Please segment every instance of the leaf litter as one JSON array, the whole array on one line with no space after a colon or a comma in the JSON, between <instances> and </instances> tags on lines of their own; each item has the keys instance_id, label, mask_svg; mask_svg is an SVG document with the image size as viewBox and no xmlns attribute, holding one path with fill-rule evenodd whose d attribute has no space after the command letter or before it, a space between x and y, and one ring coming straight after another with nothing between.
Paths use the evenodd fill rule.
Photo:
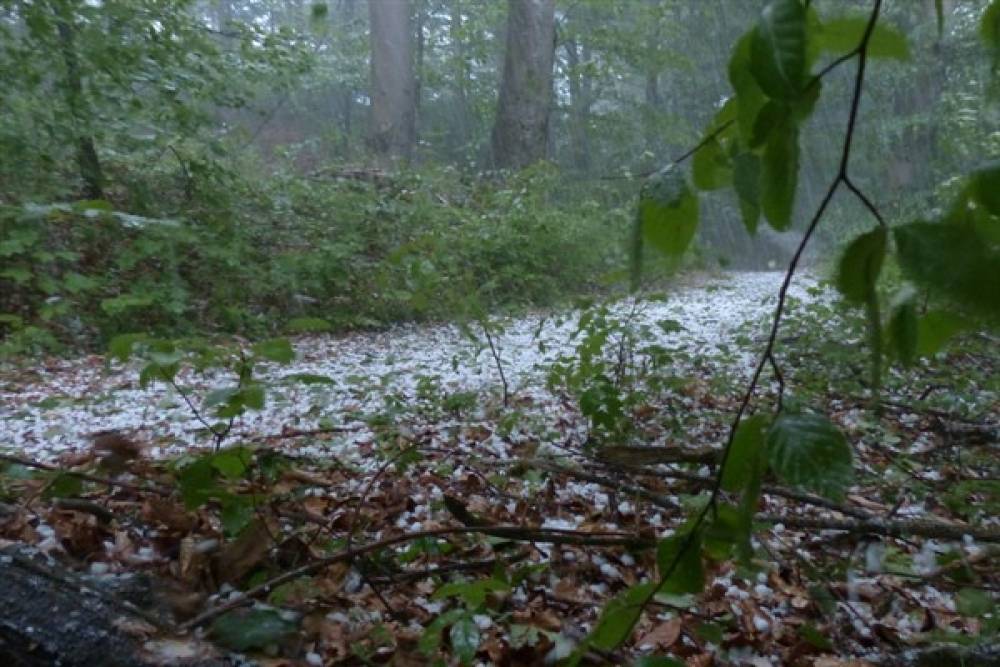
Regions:
<instances>
[{"instance_id":1,"label":"leaf litter","mask_svg":"<svg viewBox=\"0 0 1000 667\"><path fill-rule=\"evenodd\" d=\"M660 326L654 342L669 350L672 382L630 409L631 443L672 451L707 450L709 459L668 462L610 461L595 444L595 423L583 415L570 392L546 382L553 365L578 352L580 311L505 321L494 337L512 392L511 406L502 407L494 359L454 326L400 327L386 332L296 339L297 361L265 369L269 400L263 410L243 416L218 455L183 401L167 387L136 388L136 365L112 365L100 356L48 361L33 373L3 373L0 445L6 453L63 469L54 473L9 465L0 484L20 502L1 505L0 541L23 543L108 583L140 573L155 577L158 596L151 612L187 635L142 629L148 649L163 662L212 650L247 653L261 664L427 664L438 658L477 664L538 665L565 657L596 625L602 607L617 594L656 575L654 540L674 534L688 507L699 502L756 350L780 275L759 272L709 280L655 301L614 303L611 312L635 328ZM803 504L793 495L765 490L752 543L753 560L709 562L704 593L658 595L624 646L611 654L589 653L584 660L626 663L645 655L670 655L691 665L873 665L932 640L967 644L996 631L997 536L996 437L996 357L965 349L946 361L951 375L930 377L924 367L896 379L881 418L867 409L864 390L848 395L843 378L823 377L828 413L849 437L858 477L842 503ZM857 517L948 523L958 539L824 528ZM814 331L792 320L786 353L791 385L816 369ZM793 293L806 317L823 315L840 327L830 294L813 278L798 280ZM260 593L262 583L343 552L399 538L399 542L299 575ZM968 384L959 403L942 390L939 403L913 399L914 381ZM180 383L198 396L218 385L220 377L186 373ZM536 530L527 537L489 529L495 526ZM199 622L200 615L228 604L234 610ZM290 375L324 380L286 384ZM101 444L93 433L119 434Z\"/></svg>"}]
</instances>

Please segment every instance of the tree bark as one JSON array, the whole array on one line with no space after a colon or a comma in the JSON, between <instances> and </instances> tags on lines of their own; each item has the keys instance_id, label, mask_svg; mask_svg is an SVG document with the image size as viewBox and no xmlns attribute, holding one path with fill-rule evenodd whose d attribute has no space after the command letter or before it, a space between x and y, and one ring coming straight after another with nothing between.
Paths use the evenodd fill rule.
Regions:
<instances>
[{"instance_id":1,"label":"tree bark","mask_svg":"<svg viewBox=\"0 0 1000 667\"><path fill-rule=\"evenodd\" d=\"M61 53L65 67L64 92L74 127L76 150L76 159L80 175L84 185L83 195L89 199L103 199L104 179L101 165L92 135L88 131L88 122L83 94L83 86L76 46L76 33L71 8L60 9L56 21Z\"/></svg>"},{"instance_id":2,"label":"tree bark","mask_svg":"<svg viewBox=\"0 0 1000 667\"><path fill-rule=\"evenodd\" d=\"M381 160L411 159L415 139L416 83L413 59L413 34L409 0L369 0L371 55L371 117L370 140L372 149Z\"/></svg>"},{"instance_id":3,"label":"tree bark","mask_svg":"<svg viewBox=\"0 0 1000 667\"><path fill-rule=\"evenodd\" d=\"M548 142L550 105L552 93L552 74L555 45L554 18L554 0L509 0L505 57L496 119L492 134L493 163L498 167L518 169L545 158Z\"/></svg>"},{"instance_id":4,"label":"tree bark","mask_svg":"<svg viewBox=\"0 0 1000 667\"><path fill-rule=\"evenodd\" d=\"M581 70L582 65L586 63L587 59L585 50L581 53L580 47L575 40L569 40L564 44L566 52L569 71L568 76L570 92L570 134L572 145L571 151L574 162L574 167L584 172L589 172L591 160L591 156L588 126L591 106L589 78Z\"/></svg>"}]
</instances>

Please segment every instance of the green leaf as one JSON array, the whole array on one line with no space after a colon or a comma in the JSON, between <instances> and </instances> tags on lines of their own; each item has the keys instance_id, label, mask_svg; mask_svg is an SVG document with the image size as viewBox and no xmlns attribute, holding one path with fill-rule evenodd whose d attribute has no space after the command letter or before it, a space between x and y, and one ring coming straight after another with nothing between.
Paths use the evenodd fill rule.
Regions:
<instances>
[{"instance_id":1,"label":"green leaf","mask_svg":"<svg viewBox=\"0 0 1000 667\"><path fill-rule=\"evenodd\" d=\"M738 197L741 214L744 225L750 234L755 234L760 216L760 194L761 160L755 153L745 152L736 156L733 160L733 186Z\"/></svg>"},{"instance_id":2,"label":"green leaf","mask_svg":"<svg viewBox=\"0 0 1000 667\"><path fill-rule=\"evenodd\" d=\"M919 325L916 306L913 299L907 299L896 306L891 314L888 326L888 337L894 356L905 366L910 366L916 360L919 337Z\"/></svg>"},{"instance_id":3,"label":"green leaf","mask_svg":"<svg viewBox=\"0 0 1000 667\"><path fill-rule=\"evenodd\" d=\"M770 417L760 414L744 419L738 426L722 477L722 489L731 492L741 492L755 478L761 475L767 459L767 434L770 423Z\"/></svg>"},{"instance_id":4,"label":"green leaf","mask_svg":"<svg viewBox=\"0 0 1000 667\"><path fill-rule=\"evenodd\" d=\"M283 338L275 338L256 344L253 348L254 355L261 357L277 363L285 364L289 363L295 359L295 353L289 341Z\"/></svg>"},{"instance_id":5,"label":"green leaf","mask_svg":"<svg viewBox=\"0 0 1000 667\"><path fill-rule=\"evenodd\" d=\"M492 577L486 579L482 579L469 582L451 582L442 586L433 593L432 599L437 600L453 597L460 597L470 609L477 609L485 604L488 592L500 592L507 591L511 587L507 583Z\"/></svg>"},{"instance_id":6,"label":"green leaf","mask_svg":"<svg viewBox=\"0 0 1000 667\"><path fill-rule=\"evenodd\" d=\"M996 161L974 171L970 176L968 192L973 201L981 205L992 215L1000 216L1000 161Z\"/></svg>"},{"instance_id":7,"label":"green leaf","mask_svg":"<svg viewBox=\"0 0 1000 667\"><path fill-rule=\"evenodd\" d=\"M232 611L217 619L211 626L211 634L216 641L232 650L243 651L263 648L280 642L298 630L298 623L286 619L279 611L272 609L251 609Z\"/></svg>"},{"instance_id":8,"label":"green leaf","mask_svg":"<svg viewBox=\"0 0 1000 667\"><path fill-rule=\"evenodd\" d=\"M202 407L207 410L229 402L238 392L238 388L234 387L226 387L212 390L206 394L203 400Z\"/></svg>"},{"instance_id":9,"label":"green leaf","mask_svg":"<svg viewBox=\"0 0 1000 667\"><path fill-rule=\"evenodd\" d=\"M798 632L800 637L813 646L823 651L829 651L833 650L833 644L827 637L814 626L808 623L801 626Z\"/></svg>"},{"instance_id":10,"label":"green leaf","mask_svg":"<svg viewBox=\"0 0 1000 667\"><path fill-rule=\"evenodd\" d=\"M686 664L674 658L662 656L644 656L633 662L633 667L684 667Z\"/></svg>"},{"instance_id":11,"label":"green leaf","mask_svg":"<svg viewBox=\"0 0 1000 667\"><path fill-rule=\"evenodd\" d=\"M215 479L215 470L209 457L202 457L181 469L177 477L178 484L185 507L190 510L200 507L214 497L218 496L222 492Z\"/></svg>"},{"instance_id":12,"label":"green leaf","mask_svg":"<svg viewBox=\"0 0 1000 667\"><path fill-rule=\"evenodd\" d=\"M631 634L642 610L642 606L652 593L654 589L654 584L650 583L634 585L614 598L606 605L596 626L587 639L587 644L605 650L612 650L625 641Z\"/></svg>"},{"instance_id":13,"label":"green leaf","mask_svg":"<svg viewBox=\"0 0 1000 667\"><path fill-rule=\"evenodd\" d=\"M970 327L970 323L964 318L954 313L946 311L937 310L930 312L919 318L917 325L917 346L916 351L919 356L930 357L938 353L951 337Z\"/></svg>"},{"instance_id":14,"label":"green leaf","mask_svg":"<svg viewBox=\"0 0 1000 667\"><path fill-rule=\"evenodd\" d=\"M296 318L289 321L286 328L290 331L300 333L323 332L333 329L331 323L324 319L308 317Z\"/></svg>"},{"instance_id":15,"label":"green leaf","mask_svg":"<svg viewBox=\"0 0 1000 667\"><path fill-rule=\"evenodd\" d=\"M990 613L995 609L995 604L991 596L986 592L980 589L967 587L959 590L956 596L956 607L959 613L964 616L973 617L979 617Z\"/></svg>"},{"instance_id":16,"label":"green leaf","mask_svg":"<svg viewBox=\"0 0 1000 667\"><path fill-rule=\"evenodd\" d=\"M329 8L326 2L314 2L311 6L311 20L316 21L324 20L328 16Z\"/></svg>"},{"instance_id":17,"label":"green leaf","mask_svg":"<svg viewBox=\"0 0 1000 667\"><path fill-rule=\"evenodd\" d=\"M987 8L982 17L980 24L980 35L984 43L995 52L1000 51L1000 2L993 0Z\"/></svg>"},{"instance_id":18,"label":"green leaf","mask_svg":"<svg viewBox=\"0 0 1000 667\"><path fill-rule=\"evenodd\" d=\"M218 452L211 456L210 461L213 468L218 471L225 477L231 480L241 479L245 474L252 459L253 454L252 450L242 447L231 447Z\"/></svg>"},{"instance_id":19,"label":"green leaf","mask_svg":"<svg viewBox=\"0 0 1000 667\"><path fill-rule=\"evenodd\" d=\"M768 438L768 451L770 467L778 477L790 484L836 500L840 500L853 481L852 451L843 434L827 418L817 415L804 414L798 415L785 414L778 417L772 426Z\"/></svg>"},{"instance_id":20,"label":"green leaf","mask_svg":"<svg viewBox=\"0 0 1000 667\"><path fill-rule=\"evenodd\" d=\"M221 494L219 497L221 502L220 522L227 537L237 537L254 519L256 514L252 498L231 494Z\"/></svg>"},{"instance_id":21,"label":"green leaf","mask_svg":"<svg viewBox=\"0 0 1000 667\"><path fill-rule=\"evenodd\" d=\"M943 35L945 21L943 0L935 0L935 8L937 23L938 38L940 39Z\"/></svg>"},{"instance_id":22,"label":"green leaf","mask_svg":"<svg viewBox=\"0 0 1000 667\"><path fill-rule=\"evenodd\" d=\"M765 216L772 227L778 231L786 230L791 224L797 185L799 162L799 136L797 124L789 116L784 122L772 130L764 152L761 176L761 207Z\"/></svg>"},{"instance_id":23,"label":"green leaf","mask_svg":"<svg viewBox=\"0 0 1000 667\"><path fill-rule=\"evenodd\" d=\"M806 73L806 12L800 0L774 0L765 7L754 31L750 46L750 58L751 72L762 90L771 98L791 100L796 98L802 90Z\"/></svg>"},{"instance_id":24,"label":"green leaf","mask_svg":"<svg viewBox=\"0 0 1000 667\"><path fill-rule=\"evenodd\" d=\"M325 375L302 373L288 374L283 378L286 380L307 385L321 384L328 385L332 385L336 384L335 380Z\"/></svg>"},{"instance_id":25,"label":"green leaf","mask_svg":"<svg viewBox=\"0 0 1000 667\"><path fill-rule=\"evenodd\" d=\"M465 614L456 621L450 628L449 635L453 652L464 665L472 662L478 650L481 639L479 629L471 614Z\"/></svg>"},{"instance_id":26,"label":"green leaf","mask_svg":"<svg viewBox=\"0 0 1000 667\"><path fill-rule=\"evenodd\" d=\"M109 344L109 356L114 359L124 362L128 360L136 343L140 342L146 338L145 334L124 334L113 337Z\"/></svg>"},{"instance_id":27,"label":"green leaf","mask_svg":"<svg viewBox=\"0 0 1000 667\"><path fill-rule=\"evenodd\" d=\"M814 38L816 45L820 50L840 55L850 52L859 46L868 24L868 17L845 17L826 22L821 25ZM880 21L876 25L868 43L868 56L875 58L890 58L904 60L909 59L910 55L907 37L892 27Z\"/></svg>"},{"instance_id":28,"label":"green leaf","mask_svg":"<svg viewBox=\"0 0 1000 667\"><path fill-rule=\"evenodd\" d=\"M263 385L255 383L243 387L240 392L242 403L248 408L259 411L265 406L265 391Z\"/></svg>"},{"instance_id":29,"label":"green leaf","mask_svg":"<svg viewBox=\"0 0 1000 667\"><path fill-rule=\"evenodd\" d=\"M83 482L81 478L77 476L64 473L57 473L46 487L43 496L48 499L51 498L66 498L79 496L83 490Z\"/></svg>"},{"instance_id":30,"label":"green leaf","mask_svg":"<svg viewBox=\"0 0 1000 667\"><path fill-rule=\"evenodd\" d=\"M715 190L729 186L732 181L732 168L719 142L713 138L695 153L692 165L692 174L694 186L698 189L708 191Z\"/></svg>"},{"instance_id":31,"label":"green leaf","mask_svg":"<svg viewBox=\"0 0 1000 667\"><path fill-rule=\"evenodd\" d=\"M874 292L886 252L887 244L887 230L883 227L879 227L874 230L860 235L849 244L840 260L836 283L838 289L848 301L855 303L866 303Z\"/></svg>"},{"instance_id":32,"label":"green leaf","mask_svg":"<svg viewBox=\"0 0 1000 667\"><path fill-rule=\"evenodd\" d=\"M693 238L697 228L699 207L697 198L688 186L682 175L677 170L667 169L649 178L640 195L639 218L643 238L659 250L669 256L678 257L684 253Z\"/></svg>"},{"instance_id":33,"label":"green leaf","mask_svg":"<svg viewBox=\"0 0 1000 667\"><path fill-rule=\"evenodd\" d=\"M749 513L742 507L726 503L718 504L715 515L705 530L704 541L705 551L710 558L717 561L723 561L729 559L734 551L745 561L749 561L752 551L750 543L752 520L756 510L756 499Z\"/></svg>"},{"instance_id":34,"label":"green leaf","mask_svg":"<svg viewBox=\"0 0 1000 667\"><path fill-rule=\"evenodd\" d=\"M983 237L972 223L949 224L916 222L894 228L894 234L900 266L907 277L917 284L951 299L959 306L993 318L1000 318L1000 290L996 289L997 276L1000 276L1000 249Z\"/></svg>"},{"instance_id":35,"label":"green leaf","mask_svg":"<svg viewBox=\"0 0 1000 667\"><path fill-rule=\"evenodd\" d=\"M423 654L428 656L437 651L441 643L441 634L444 628L448 626L463 616L467 615L466 611L462 609L452 609L442 614L436 618L426 627L418 643L418 648Z\"/></svg>"},{"instance_id":36,"label":"green leaf","mask_svg":"<svg viewBox=\"0 0 1000 667\"><path fill-rule=\"evenodd\" d=\"M657 546L657 564L661 577L673 566L673 571L663 582L658 592L674 594L699 593L704 589L705 577L701 557L702 537L700 532L692 535L688 532L681 532L661 540Z\"/></svg>"},{"instance_id":37,"label":"green leaf","mask_svg":"<svg viewBox=\"0 0 1000 667\"><path fill-rule=\"evenodd\" d=\"M737 125L740 135L745 142L749 142L757 116L767 101L766 97L758 85L751 71L751 43L753 39L753 31L749 31L739 40L733 50L728 66L728 72L729 80L735 92Z\"/></svg>"}]
</instances>

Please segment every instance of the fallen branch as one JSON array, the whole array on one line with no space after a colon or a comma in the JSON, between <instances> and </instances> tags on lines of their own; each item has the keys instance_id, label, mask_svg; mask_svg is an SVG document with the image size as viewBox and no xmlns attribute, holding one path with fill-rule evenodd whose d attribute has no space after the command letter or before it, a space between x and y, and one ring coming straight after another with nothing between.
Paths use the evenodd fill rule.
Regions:
<instances>
[{"instance_id":1,"label":"fallen branch","mask_svg":"<svg viewBox=\"0 0 1000 667\"><path fill-rule=\"evenodd\" d=\"M179 626L179 630L185 631L201 626L230 611L251 604L255 598L269 593L277 587L294 580L320 571L336 563L351 561L361 556L403 543L420 539L463 534L483 534L517 541L598 546L626 546L630 548L653 548L656 540L626 533L592 532L504 525L485 527L451 527L406 533L360 546L346 549L286 572L246 591L241 595L206 611Z\"/></svg>"},{"instance_id":2,"label":"fallen branch","mask_svg":"<svg viewBox=\"0 0 1000 667\"><path fill-rule=\"evenodd\" d=\"M782 524L785 528L798 529L835 530L863 534L874 534L902 538L912 536L961 541L967 535L979 542L995 543L1000 542L1000 528L967 526L926 519L902 520L881 519L876 517L865 519L838 519L814 517L769 515L757 515L755 521L773 524Z\"/></svg>"},{"instance_id":3,"label":"fallen branch","mask_svg":"<svg viewBox=\"0 0 1000 667\"><path fill-rule=\"evenodd\" d=\"M533 460L522 462L527 465L558 474L564 474L620 491L642 498L659 507L666 509L677 509L678 503L665 496L651 491L641 486L631 485L609 477L567 467L545 461ZM843 505L823 497L794 489L772 485L764 485L761 490L764 494L782 497L802 503L824 508L863 520L876 518L867 511ZM713 487L715 479L689 473L666 471L655 471L656 475L662 477L676 477L705 488ZM627 471L643 474L653 474L648 471L633 469Z\"/></svg>"},{"instance_id":4,"label":"fallen branch","mask_svg":"<svg viewBox=\"0 0 1000 667\"><path fill-rule=\"evenodd\" d=\"M166 486L151 482L146 486L140 486L108 478L69 469L9 454L0 454L0 460L25 467L73 476L88 481L112 487L118 487L141 493L151 492L163 495L172 495L174 490Z\"/></svg>"}]
</instances>

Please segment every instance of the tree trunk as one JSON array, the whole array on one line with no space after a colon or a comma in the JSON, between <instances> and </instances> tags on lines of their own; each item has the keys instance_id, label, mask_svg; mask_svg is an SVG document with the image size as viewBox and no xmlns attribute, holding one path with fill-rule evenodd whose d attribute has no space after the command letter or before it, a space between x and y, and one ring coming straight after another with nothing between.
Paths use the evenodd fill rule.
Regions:
<instances>
[{"instance_id":1,"label":"tree trunk","mask_svg":"<svg viewBox=\"0 0 1000 667\"><path fill-rule=\"evenodd\" d=\"M411 25L409 0L369 0L371 53L371 116L370 143L375 153L381 160L410 159L415 139L416 84L413 60L413 30Z\"/></svg>"},{"instance_id":2,"label":"tree trunk","mask_svg":"<svg viewBox=\"0 0 1000 667\"><path fill-rule=\"evenodd\" d=\"M492 146L494 165L500 168L521 168L546 157L549 129L549 121L555 41L554 22L554 0L509 0L505 57L497 114L492 135Z\"/></svg>"},{"instance_id":3,"label":"tree trunk","mask_svg":"<svg viewBox=\"0 0 1000 667\"><path fill-rule=\"evenodd\" d=\"M76 148L76 159L80 175L84 185L83 195L89 199L103 199L104 178L102 169L93 138L89 133L88 122L83 95L83 86L75 42L75 30L71 9L65 8L59 11L56 20L61 52L65 68L64 93L73 120Z\"/></svg>"},{"instance_id":4,"label":"tree trunk","mask_svg":"<svg viewBox=\"0 0 1000 667\"><path fill-rule=\"evenodd\" d=\"M466 53L465 36L463 32L463 18L461 0L450 0L449 35L453 49L451 75L454 100L451 111L452 120L448 133L449 152L453 160L464 161L471 136L471 113L468 96L470 74Z\"/></svg>"},{"instance_id":5,"label":"tree trunk","mask_svg":"<svg viewBox=\"0 0 1000 667\"><path fill-rule=\"evenodd\" d=\"M564 44L567 56L568 75L570 94L570 136L572 145L571 150L575 168L585 172L589 172L591 159L589 135L590 98L588 77L581 70L581 65L586 62L586 52L581 59L580 47L575 40L569 40Z\"/></svg>"}]
</instances>

